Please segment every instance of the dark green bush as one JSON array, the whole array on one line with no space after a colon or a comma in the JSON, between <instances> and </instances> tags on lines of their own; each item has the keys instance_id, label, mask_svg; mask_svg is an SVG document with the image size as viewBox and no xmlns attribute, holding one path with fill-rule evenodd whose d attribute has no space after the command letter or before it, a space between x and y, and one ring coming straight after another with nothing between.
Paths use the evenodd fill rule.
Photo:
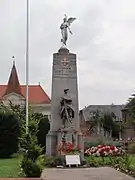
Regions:
<instances>
[{"instance_id":1,"label":"dark green bush","mask_svg":"<svg viewBox=\"0 0 135 180\"><path fill-rule=\"evenodd\" d=\"M64 165L63 164L61 157L57 156L55 157L49 156L45 156L44 162L44 166L47 167L56 167L60 165Z\"/></svg>"},{"instance_id":2,"label":"dark green bush","mask_svg":"<svg viewBox=\"0 0 135 180\"><path fill-rule=\"evenodd\" d=\"M15 116L11 114L7 114L3 112L0 112L0 158L7 158L11 156L12 154L17 152L18 151L19 137L20 133L20 129L18 120Z\"/></svg>"},{"instance_id":3,"label":"dark green bush","mask_svg":"<svg viewBox=\"0 0 135 180\"><path fill-rule=\"evenodd\" d=\"M49 118L44 115L36 113L35 115L39 120L40 118L40 121L38 127L38 134L37 132L38 144L42 145L40 146L43 147L43 151L45 152L46 148L46 136L48 133L50 129L50 124L48 119Z\"/></svg>"},{"instance_id":4,"label":"dark green bush","mask_svg":"<svg viewBox=\"0 0 135 180\"><path fill-rule=\"evenodd\" d=\"M22 166L23 171L24 171L26 176L29 177L40 177L42 171L40 167L36 162L37 161L34 162L30 159L26 157L24 157L22 161L21 168Z\"/></svg>"},{"instance_id":5,"label":"dark green bush","mask_svg":"<svg viewBox=\"0 0 135 180\"><path fill-rule=\"evenodd\" d=\"M54 156L54 163L55 167L63 164L62 158L60 156L56 156L55 158Z\"/></svg>"}]
</instances>

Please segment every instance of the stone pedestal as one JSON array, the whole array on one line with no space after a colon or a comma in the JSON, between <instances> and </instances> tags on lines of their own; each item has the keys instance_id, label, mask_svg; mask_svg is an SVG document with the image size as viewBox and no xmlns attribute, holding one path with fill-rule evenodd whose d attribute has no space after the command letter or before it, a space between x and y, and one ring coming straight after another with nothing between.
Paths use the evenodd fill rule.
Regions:
<instances>
[{"instance_id":1,"label":"stone pedestal","mask_svg":"<svg viewBox=\"0 0 135 180\"><path fill-rule=\"evenodd\" d=\"M57 146L56 148L57 142L57 132L53 131L49 131L49 132L46 137L46 154L50 156L55 156L56 154Z\"/></svg>"},{"instance_id":2,"label":"stone pedestal","mask_svg":"<svg viewBox=\"0 0 135 180\"><path fill-rule=\"evenodd\" d=\"M75 114L73 119L72 120L72 129L74 129L74 132L72 132L73 133L78 132L80 132L79 116L78 103L78 90L77 77L76 58L76 54L70 53L68 49L64 48L60 48L58 52L53 54L53 59L52 80L52 85L51 106L51 112L50 131L48 135L47 134L46 145L46 153L49 155L54 155L58 154L56 149L61 139L62 133L61 135L62 124L62 120L60 116L60 104L61 98L63 95L64 89L69 89L70 95L72 99L72 103L74 108ZM83 137L76 133L75 138L77 143L79 143L83 144L83 140L79 140ZM69 139L71 139L71 134L70 130L69 132L68 130L67 137Z\"/></svg>"}]
</instances>

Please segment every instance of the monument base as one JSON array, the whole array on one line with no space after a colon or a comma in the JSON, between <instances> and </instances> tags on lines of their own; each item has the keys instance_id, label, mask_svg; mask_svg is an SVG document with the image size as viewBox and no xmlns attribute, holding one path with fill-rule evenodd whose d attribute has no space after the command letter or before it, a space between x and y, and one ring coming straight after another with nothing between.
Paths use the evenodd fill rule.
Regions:
<instances>
[{"instance_id":1,"label":"monument base","mask_svg":"<svg viewBox=\"0 0 135 180\"><path fill-rule=\"evenodd\" d=\"M46 155L51 156L56 156L57 155L57 151L56 146L57 148L57 133L54 131L49 131L49 132L46 137Z\"/></svg>"},{"instance_id":2,"label":"monument base","mask_svg":"<svg viewBox=\"0 0 135 180\"><path fill-rule=\"evenodd\" d=\"M80 152L80 156L81 162L84 161L84 145L83 136L81 132L78 132L72 129L60 129L60 130L56 132L52 131L49 132L46 138L46 155L50 156L54 156L61 155L58 149L59 144L62 142L63 134L64 133L66 132L66 140L68 143L68 141L73 143L74 145L74 147L80 147L81 151Z\"/></svg>"}]
</instances>

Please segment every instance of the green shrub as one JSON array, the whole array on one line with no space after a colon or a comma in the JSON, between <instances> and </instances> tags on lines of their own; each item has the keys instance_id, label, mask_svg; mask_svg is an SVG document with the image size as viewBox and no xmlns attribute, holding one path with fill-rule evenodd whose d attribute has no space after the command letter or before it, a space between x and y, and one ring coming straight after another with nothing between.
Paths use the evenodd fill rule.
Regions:
<instances>
[{"instance_id":1,"label":"green shrub","mask_svg":"<svg viewBox=\"0 0 135 180\"><path fill-rule=\"evenodd\" d=\"M87 149L97 145L95 142L84 142L84 149Z\"/></svg>"},{"instance_id":2,"label":"green shrub","mask_svg":"<svg viewBox=\"0 0 135 180\"><path fill-rule=\"evenodd\" d=\"M113 142L113 145L120 148L121 146L122 148L122 144L118 142Z\"/></svg>"},{"instance_id":3,"label":"green shrub","mask_svg":"<svg viewBox=\"0 0 135 180\"><path fill-rule=\"evenodd\" d=\"M123 171L121 172L127 173L131 175L134 175L135 173L135 168L132 164L132 158L130 156L126 155L122 157L112 158L113 160L113 164L112 162L113 167L114 167L118 170Z\"/></svg>"},{"instance_id":4,"label":"green shrub","mask_svg":"<svg viewBox=\"0 0 135 180\"><path fill-rule=\"evenodd\" d=\"M12 154L17 152L18 150L19 138L20 132L20 128L18 120L14 115L2 112L0 112L0 158L7 158L11 156Z\"/></svg>"},{"instance_id":5,"label":"green shrub","mask_svg":"<svg viewBox=\"0 0 135 180\"><path fill-rule=\"evenodd\" d=\"M36 145L32 144L29 146L29 148L27 152L27 158L32 159L34 162L42 153L42 148L39 146L35 144Z\"/></svg>"},{"instance_id":6,"label":"green shrub","mask_svg":"<svg viewBox=\"0 0 135 180\"><path fill-rule=\"evenodd\" d=\"M128 152L132 154L135 154L135 143L130 143L132 144L129 144L128 148Z\"/></svg>"},{"instance_id":7,"label":"green shrub","mask_svg":"<svg viewBox=\"0 0 135 180\"><path fill-rule=\"evenodd\" d=\"M55 157L46 156L45 158L45 162L44 163L45 167L55 167L54 158Z\"/></svg>"},{"instance_id":8,"label":"green shrub","mask_svg":"<svg viewBox=\"0 0 135 180\"><path fill-rule=\"evenodd\" d=\"M26 134L25 127L25 123L23 124L22 122L22 126L21 128L22 132L20 140L20 147L23 153L23 159L21 163L21 167L26 177L40 177L42 171L42 167L39 162L39 158L42 154L43 150L39 144L38 146L38 141L37 136L39 120L38 118L37 120L33 114L34 113L29 112L29 119L28 134Z\"/></svg>"},{"instance_id":9,"label":"green shrub","mask_svg":"<svg viewBox=\"0 0 135 180\"><path fill-rule=\"evenodd\" d=\"M45 156L44 163L45 167L56 167L63 164L61 157L57 156L56 157L50 156Z\"/></svg>"},{"instance_id":10,"label":"green shrub","mask_svg":"<svg viewBox=\"0 0 135 180\"><path fill-rule=\"evenodd\" d=\"M22 166L23 171L27 177L40 177L42 171L40 167L35 160L35 162L34 162L30 159L26 157L24 157L22 161L21 168Z\"/></svg>"},{"instance_id":11,"label":"green shrub","mask_svg":"<svg viewBox=\"0 0 135 180\"><path fill-rule=\"evenodd\" d=\"M99 161L97 160L99 159L92 156L89 156L88 160L87 158L86 160L86 164L91 167L99 167L100 165Z\"/></svg>"},{"instance_id":12,"label":"green shrub","mask_svg":"<svg viewBox=\"0 0 135 180\"><path fill-rule=\"evenodd\" d=\"M55 158L54 156L54 163L55 167L63 164L62 159L60 156L56 156Z\"/></svg>"},{"instance_id":13,"label":"green shrub","mask_svg":"<svg viewBox=\"0 0 135 180\"><path fill-rule=\"evenodd\" d=\"M96 157L92 156L86 157L86 164L91 167L107 166L108 165L115 168L120 171L126 173L127 173L133 176L135 175L135 165L133 165L132 160L132 156L130 156L126 154L127 155L116 157L111 156L105 157Z\"/></svg>"},{"instance_id":14,"label":"green shrub","mask_svg":"<svg viewBox=\"0 0 135 180\"><path fill-rule=\"evenodd\" d=\"M98 139L96 141L88 142L84 142L84 149L86 149L91 148L91 147L105 144L105 143L102 138Z\"/></svg>"},{"instance_id":15,"label":"green shrub","mask_svg":"<svg viewBox=\"0 0 135 180\"><path fill-rule=\"evenodd\" d=\"M26 177L40 177L42 171L42 167L39 162L39 158L42 153L42 148L35 143L35 139L33 139L31 135L26 135L24 140L25 142L23 155L23 159L21 163L21 167Z\"/></svg>"},{"instance_id":16,"label":"green shrub","mask_svg":"<svg viewBox=\"0 0 135 180\"><path fill-rule=\"evenodd\" d=\"M119 149L122 145L118 142L114 141L108 141L103 144L107 146L108 146L112 145L118 147Z\"/></svg>"}]
</instances>

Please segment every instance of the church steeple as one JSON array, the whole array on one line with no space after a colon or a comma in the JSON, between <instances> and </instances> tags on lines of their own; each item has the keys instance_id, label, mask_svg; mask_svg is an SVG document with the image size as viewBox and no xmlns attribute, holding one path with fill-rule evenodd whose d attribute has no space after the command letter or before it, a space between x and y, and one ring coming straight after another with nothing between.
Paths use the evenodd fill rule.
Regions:
<instances>
[{"instance_id":1,"label":"church steeple","mask_svg":"<svg viewBox=\"0 0 135 180\"><path fill-rule=\"evenodd\" d=\"M13 61L13 64L11 72L8 83L4 96L14 92L15 93L21 95L22 95L19 81L16 69L15 65L15 61Z\"/></svg>"}]
</instances>

